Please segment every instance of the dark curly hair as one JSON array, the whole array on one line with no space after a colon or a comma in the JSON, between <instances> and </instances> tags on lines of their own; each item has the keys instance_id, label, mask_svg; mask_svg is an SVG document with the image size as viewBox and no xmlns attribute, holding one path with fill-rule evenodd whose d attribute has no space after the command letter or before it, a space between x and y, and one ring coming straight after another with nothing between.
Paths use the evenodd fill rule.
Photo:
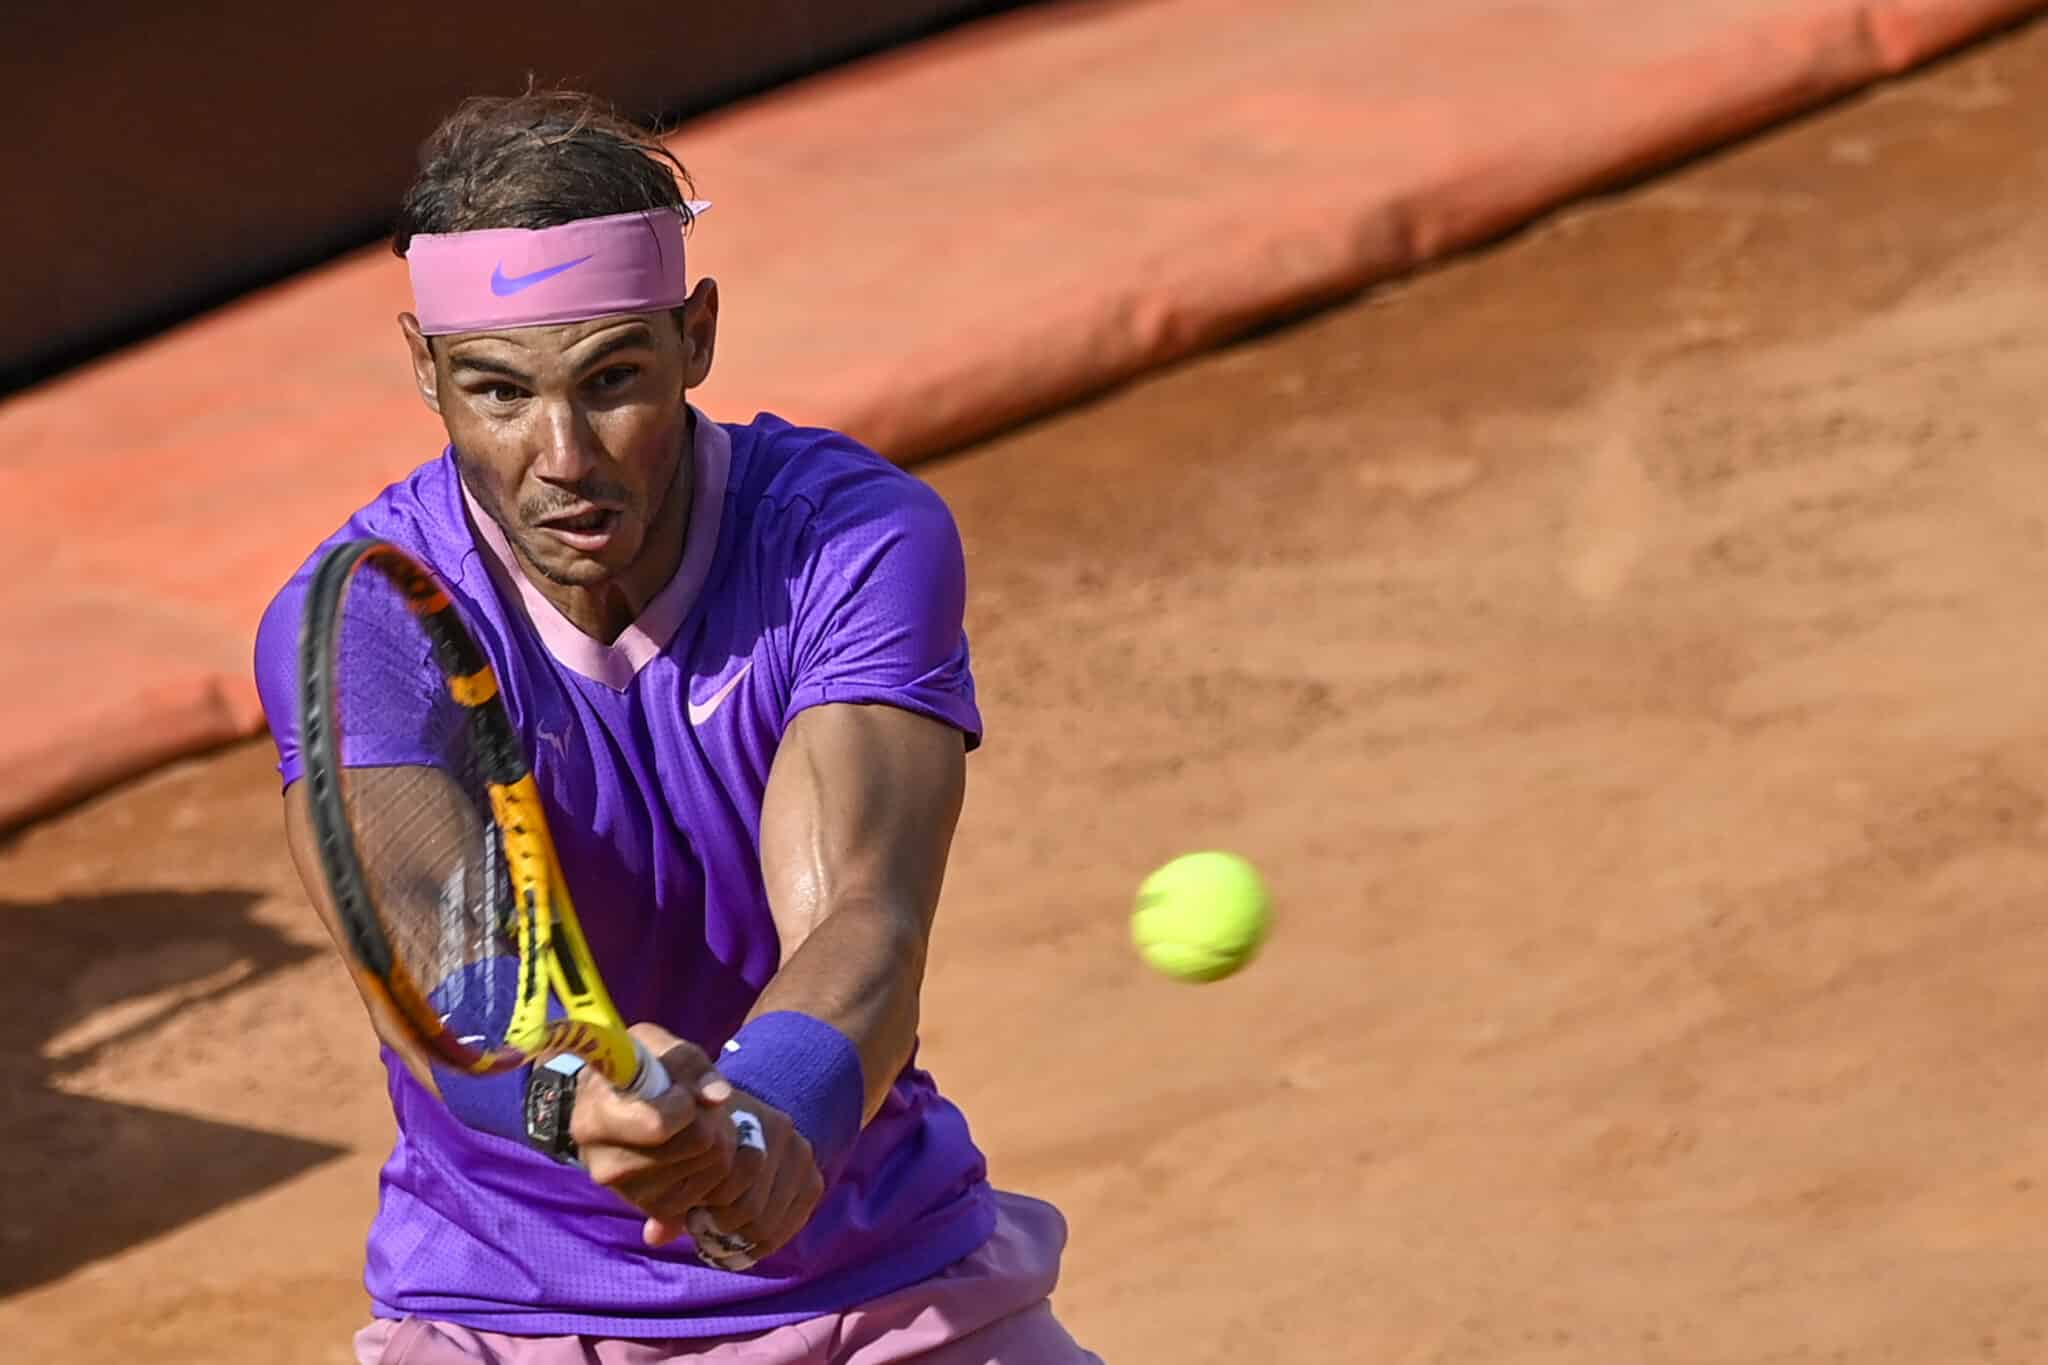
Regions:
<instances>
[{"instance_id":1,"label":"dark curly hair","mask_svg":"<svg viewBox=\"0 0 2048 1365\"><path fill-rule=\"evenodd\" d=\"M586 218L664 207L680 208L688 225L691 183L685 166L655 136L592 95L574 91L532 90L514 96L477 96L464 101L420 146L418 174L402 201L391 246L402 257L415 233L438 234L488 228L545 228Z\"/></svg>"}]
</instances>

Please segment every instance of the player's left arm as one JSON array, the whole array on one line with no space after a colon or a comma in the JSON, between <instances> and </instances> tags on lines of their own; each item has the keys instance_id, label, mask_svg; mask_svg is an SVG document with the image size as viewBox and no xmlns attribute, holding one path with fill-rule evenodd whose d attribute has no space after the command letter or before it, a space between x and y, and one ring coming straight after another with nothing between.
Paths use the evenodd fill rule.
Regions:
<instances>
[{"instance_id":1,"label":"player's left arm","mask_svg":"<svg viewBox=\"0 0 2048 1365\"><path fill-rule=\"evenodd\" d=\"M764 790L758 842L765 892L779 940L779 965L715 1066L736 1088L733 1111L761 1113L761 1143L739 1145L726 1178L706 1203L721 1228L769 1252L795 1234L914 1054L929 935L964 794L966 754L981 735L964 631L966 589L963 545L950 511L934 491L894 471L844 481L815 499L820 510L790 545L793 601L785 727ZM673 1226L667 1207L655 1207L656 1223Z\"/></svg>"},{"instance_id":2,"label":"player's left arm","mask_svg":"<svg viewBox=\"0 0 2048 1365\"><path fill-rule=\"evenodd\" d=\"M761 858L770 907L781 941L781 962L728 1053L717 1062L739 1088L729 1107L757 1114L762 1122L761 1149L735 1151L725 1180L701 1202L721 1230L749 1248L748 1261L778 1250L803 1227L821 1198L826 1168L879 1108L914 1050L930 932L964 792L965 747L960 730L908 711L880 704L830 704L799 712L787 729L770 773L761 818ZM666 1199L656 1205L648 1240L659 1243L682 1233L689 1209Z\"/></svg>"},{"instance_id":3,"label":"player's left arm","mask_svg":"<svg viewBox=\"0 0 2048 1365\"><path fill-rule=\"evenodd\" d=\"M965 749L961 732L942 722L886 705L837 704L806 709L791 723L767 784L761 827L762 864L771 909L781 941L782 963L749 1017L788 1011L821 1021L849 1039L861 1060L863 1122L878 1110L914 1048L928 942L965 789Z\"/></svg>"}]
</instances>

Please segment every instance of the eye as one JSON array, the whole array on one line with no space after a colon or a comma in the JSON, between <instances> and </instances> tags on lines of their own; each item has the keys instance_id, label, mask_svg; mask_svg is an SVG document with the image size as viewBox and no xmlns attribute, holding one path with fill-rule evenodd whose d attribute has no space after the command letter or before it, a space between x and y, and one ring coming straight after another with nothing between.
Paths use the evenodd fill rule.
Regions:
<instances>
[{"instance_id":1,"label":"eye","mask_svg":"<svg viewBox=\"0 0 2048 1365\"><path fill-rule=\"evenodd\" d=\"M481 395L487 402L500 405L511 405L525 396L524 391L516 385L506 382L492 382L482 387L479 391Z\"/></svg>"},{"instance_id":2,"label":"eye","mask_svg":"<svg viewBox=\"0 0 2048 1365\"><path fill-rule=\"evenodd\" d=\"M630 364L621 364L607 367L592 377L590 383L598 392L615 392L628 386L637 376L639 372L638 367Z\"/></svg>"}]
</instances>

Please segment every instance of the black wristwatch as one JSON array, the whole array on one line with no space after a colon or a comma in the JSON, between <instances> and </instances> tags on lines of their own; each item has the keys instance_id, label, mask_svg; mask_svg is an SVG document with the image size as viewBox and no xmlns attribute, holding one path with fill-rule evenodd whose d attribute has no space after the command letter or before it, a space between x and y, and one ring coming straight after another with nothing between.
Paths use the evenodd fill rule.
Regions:
<instances>
[{"instance_id":1,"label":"black wristwatch","mask_svg":"<svg viewBox=\"0 0 2048 1365\"><path fill-rule=\"evenodd\" d=\"M584 1065L581 1059L569 1054L562 1054L530 1070L523 1105L525 1134L528 1144L557 1162L565 1164L580 1164L580 1157L571 1132L578 1073Z\"/></svg>"}]
</instances>

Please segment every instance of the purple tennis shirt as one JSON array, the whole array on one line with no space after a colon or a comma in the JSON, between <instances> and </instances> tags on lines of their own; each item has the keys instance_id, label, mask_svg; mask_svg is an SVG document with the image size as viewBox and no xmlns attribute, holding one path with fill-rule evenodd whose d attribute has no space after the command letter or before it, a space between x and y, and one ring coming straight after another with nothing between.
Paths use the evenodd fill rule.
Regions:
<instances>
[{"instance_id":1,"label":"purple tennis shirt","mask_svg":"<svg viewBox=\"0 0 2048 1365\"><path fill-rule=\"evenodd\" d=\"M760 872L758 836L763 794L781 735L797 712L824 703L887 703L949 724L975 746L981 734L963 626L964 557L950 511L929 487L844 436L761 416L744 426L696 417L695 488L686 550L676 576L611 646L570 625L519 573L497 526L469 503L449 451L383 492L323 544L373 535L407 548L439 573L489 656L529 752L579 916L617 1004L628 1021L654 1021L716 1056L778 967L780 951ZM386 1049L384 1058L397 1127L368 1241L365 1282L379 1317L424 1316L500 1333L675 1337L756 1331L848 1308L926 1278L979 1248L996 1219L984 1163L963 1117L912 1059L795 1242L744 1275L704 1267L686 1241L650 1250L641 1241L642 1214L580 1171L460 1122ZM256 638L255 671L287 786L302 774L294 705L300 615L317 550L269 605Z\"/></svg>"}]
</instances>

